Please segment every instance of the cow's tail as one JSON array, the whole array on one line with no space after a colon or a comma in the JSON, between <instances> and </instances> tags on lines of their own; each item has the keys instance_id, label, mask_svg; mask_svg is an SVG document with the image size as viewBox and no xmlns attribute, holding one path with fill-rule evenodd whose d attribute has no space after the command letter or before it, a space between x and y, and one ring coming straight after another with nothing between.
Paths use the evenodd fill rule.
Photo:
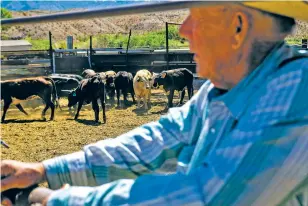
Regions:
<instances>
[{"instance_id":1,"label":"cow's tail","mask_svg":"<svg viewBox=\"0 0 308 206\"><path fill-rule=\"evenodd\" d=\"M59 107L62 112L62 109L59 103L59 98L58 98L56 86L54 80L52 78L46 77L46 81L47 80L51 82L53 86L52 95L53 102L55 102L55 105L57 109Z\"/></svg>"}]
</instances>

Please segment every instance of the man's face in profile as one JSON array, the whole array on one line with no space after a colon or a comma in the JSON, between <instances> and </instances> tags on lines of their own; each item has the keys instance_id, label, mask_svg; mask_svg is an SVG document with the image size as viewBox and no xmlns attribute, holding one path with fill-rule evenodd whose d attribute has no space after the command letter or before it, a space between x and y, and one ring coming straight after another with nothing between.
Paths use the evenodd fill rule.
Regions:
<instances>
[{"instance_id":1,"label":"man's face in profile","mask_svg":"<svg viewBox=\"0 0 308 206\"><path fill-rule=\"evenodd\" d=\"M226 88L235 73L232 68L236 63L239 52L238 48L234 47L237 43L237 26L236 17L237 13L228 5L220 6L213 6L198 8L192 8L189 15L180 28L180 34L189 41L191 51L195 54L194 59L197 64L197 72L199 76L209 79L217 87Z\"/></svg>"}]
</instances>

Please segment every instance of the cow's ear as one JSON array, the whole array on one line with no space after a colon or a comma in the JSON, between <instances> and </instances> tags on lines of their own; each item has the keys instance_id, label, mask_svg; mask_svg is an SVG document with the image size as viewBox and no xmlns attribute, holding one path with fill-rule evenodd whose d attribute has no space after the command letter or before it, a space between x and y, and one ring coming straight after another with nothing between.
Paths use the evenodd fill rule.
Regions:
<instances>
[{"instance_id":1,"label":"cow's ear","mask_svg":"<svg viewBox=\"0 0 308 206\"><path fill-rule=\"evenodd\" d=\"M167 74L166 72L163 72L161 75L162 78L165 78Z\"/></svg>"},{"instance_id":2,"label":"cow's ear","mask_svg":"<svg viewBox=\"0 0 308 206\"><path fill-rule=\"evenodd\" d=\"M140 82L141 81L140 77L137 77L137 82Z\"/></svg>"},{"instance_id":3,"label":"cow's ear","mask_svg":"<svg viewBox=\"0 0 308 206\"><path fill-rule=\"evenodd\" d=\"M76 92L73 92L72 94L75 98L76 96Z\"/></svg>"}]
</instances>

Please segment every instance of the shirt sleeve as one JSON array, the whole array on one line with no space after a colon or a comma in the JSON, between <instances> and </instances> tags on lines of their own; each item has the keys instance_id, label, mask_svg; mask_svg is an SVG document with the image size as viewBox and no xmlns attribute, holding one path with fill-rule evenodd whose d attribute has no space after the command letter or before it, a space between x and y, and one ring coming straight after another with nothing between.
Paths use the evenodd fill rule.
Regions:
<instances>
[{"instance_id":1,"label":"shirt sleeve","mask_svg":"<svg viewBox=\"0 0 308 206\"><path fill-rule=\"evenodd\" d=\"M65 183L78 186L92 186L99 185L121 178L134 178L142 174L151 172L170 171L174 172L175 168L176 157L184 145L190 143L191 139L196 136L201 128L201 121L199 121L201 108L201 104L197 101L203 100L207 87L206 83L191 100L181 107L169 109L168 114L162 116L158 121L145 124L133 130L114 139L107 139L85 146L82 151L76 152L72 154L66 155L43 161L46 171L47 180L50 188L54 189L59 188Z\"/></svg>"},{"instance_id":2,"label":"shirt sleeve","mask_svg":"<svg viewBox=\"0 0 308 206\"><path fill-rule=\"evenodd\" d=\"M197 168L187 175L178 173L166 175L143 175L134 180L132 179L124 179L115 181L96 187L72 187L68 189L57 191L51 195L48 201L48 206L55 205L276 205L296 187L308 178L308 166L306 162L308 158L308 137L307 139L308 130L307 121L301 122L283 122L264 129L261 131L251 131L248 138L244 138L239 136L235 133L229 136L211 154L204 159L206 163Z\"/></svg>"}]
</instances>

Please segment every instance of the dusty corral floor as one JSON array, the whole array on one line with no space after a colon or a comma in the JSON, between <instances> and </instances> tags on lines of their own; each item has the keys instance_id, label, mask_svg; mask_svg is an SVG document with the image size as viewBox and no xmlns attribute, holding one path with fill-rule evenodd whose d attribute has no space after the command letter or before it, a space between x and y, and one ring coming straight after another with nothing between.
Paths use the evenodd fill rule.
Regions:
<instances>
[{"instance_id":1,"label":"dusty corral floor","mask_svg":"<svg viewBox=\"0 0 308 206\"><path fill-rule=\"evenodd\" d=\"M113 138L138 126L158 119L160 115L166 113L165 109L167 100L161 91L154 91L152 97L152 106L147 115L144 109L136 109L136 105L131 106L119 109L115 107L111 108L107 105L107 124L96 124L94 121L94 113L90 105L84 105L80 113L79 120L73 120L74 116L69 114L66 99L60 101L63 111L56 109L54 121L45 121L41 120L41 112L44 106L40 106L36 108L24 107L29 114L29 117L19 111L12 104L6 115L7 122L1 125L1 133L2 139L11 147L7 149L1 146L1 159L11 159L23 161L39 161L56 156L70 153L81 149L84 145L108 138ZM173 100L175 105L179 102L177 91ZM50 111L49 109L45 117L49 120ZM100 120L102 120L102 113L100 109ZM188 100L186 94L184 103ZM130 94L128 99L131 101Z\"/></svg>"}]
</instances>

